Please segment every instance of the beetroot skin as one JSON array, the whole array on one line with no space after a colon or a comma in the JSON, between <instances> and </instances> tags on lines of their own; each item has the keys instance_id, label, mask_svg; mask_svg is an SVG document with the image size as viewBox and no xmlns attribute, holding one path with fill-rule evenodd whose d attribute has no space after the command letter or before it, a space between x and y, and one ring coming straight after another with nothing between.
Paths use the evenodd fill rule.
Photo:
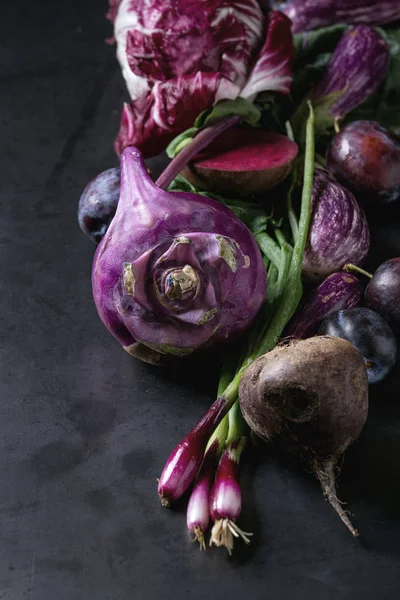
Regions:
<instances>
[{"instance_id":1,"label":"beetroot skin","mask_svg":"<svg viewBox=\"0 0 400 600\"><path fill-rule=\"evenodd\" d=\"M366 421L368 410L368 381L364 361L359 351L348 340L327 336L318 336L303 340L295 340L286 345L279 346L259 358L248 367L241 380L239 395L242 413L247 423L260 438L278 445L282 450L302 459L307 469L314 471L320 482L325 496L353 535L357 533L337 497L335 487L335 468L340 458L347 448L359 435Z\"/></svg>"},{"instance_id":2,"label":"beetroot skin","mask_svg":"<svg viewBox=\"0 0 400 600\"><path fill-rule=\"evenodd\" d=\"M223 133L191 162L182 172L185 178L199 188L212 191L239 195L243 197L257 195L278 185L290 172L299 149L296 144L283 135L258 129L232 127Z\"/></svg>"}]
</instances>

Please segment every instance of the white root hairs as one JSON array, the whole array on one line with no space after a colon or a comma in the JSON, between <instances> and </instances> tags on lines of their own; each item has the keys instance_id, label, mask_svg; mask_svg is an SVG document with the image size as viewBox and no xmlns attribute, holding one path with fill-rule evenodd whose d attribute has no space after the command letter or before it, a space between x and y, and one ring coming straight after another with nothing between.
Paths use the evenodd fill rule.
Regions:
<instances>
[{"instance_id":1,"label":"white root hairs","mask_svg":"<svg viewBox=\"0 0 400 600\"><path fill-rule=\"evenodd\" d=\"M206 550L206 546L205 542L204 533L201 529L200 527L195 527L193 530L194 538L190 539L194 544L197 540L199 542L200 550L200 551L204 550L205 551Z\"/></svg>"},{"instance_id":2,"label":"white root hairs","mask_svg":"<svg viewBox=\"0 0 400 600\"><path fill-rule=\"evenodd\" d=\"M235 522L226 518L224 519L218 519L214 524L211 532L210 547L213 543L216 547L225 546L227 549L230 556L232 552L234 543L234 538L242 538L245 543L249 544L251 540L248 538L254 534L247 532L245 532L239 528Z\"/></svg>"}]
</instances>

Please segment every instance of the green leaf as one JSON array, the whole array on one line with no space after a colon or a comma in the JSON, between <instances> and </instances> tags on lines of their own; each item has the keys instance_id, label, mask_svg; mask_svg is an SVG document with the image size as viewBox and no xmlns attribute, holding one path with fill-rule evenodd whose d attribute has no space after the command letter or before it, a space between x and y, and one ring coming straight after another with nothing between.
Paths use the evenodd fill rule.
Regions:
<instances>
[{"instance_id":1,"label":"green leaf","mask_svg":"<svg viewBox=\"0 0 400 600\"><path fill-rule=\"evenodd\" d=\"M260 119L261 113L254 105L243 98L239 97L233 100L222 100L213 107L203 112L199 115L194 123L195 127L202 128L213 124L228 116L237 115L241 116L242 120L256 127Z\"/></svg>"},{"instance_id":2,"label":"green leaf","mask_svg":"<svg viewBox=\"0 0 400 600\"><path fill-rule=\"evenodd\" d=\"M348 25L342 24L337 24L326 27L323 27L312 31L294 34L295 58L294 65L298 67L307 64L314 63L322 55L327 53L331 54L341 38L344 32L348 29Z\"/></svg>"},{"instance_id":3,"label":"green leaf","mask_svg":"<svg viewBox=\"0 0 400 600\"><path fill-rule=\"evenodd\" d=\"M193 127L186 130L174 138L167 147L166 152L169 158L174 158L183 148L185 146L191 141L198 131L198 127Z\"/></svg>"}]
</instances>

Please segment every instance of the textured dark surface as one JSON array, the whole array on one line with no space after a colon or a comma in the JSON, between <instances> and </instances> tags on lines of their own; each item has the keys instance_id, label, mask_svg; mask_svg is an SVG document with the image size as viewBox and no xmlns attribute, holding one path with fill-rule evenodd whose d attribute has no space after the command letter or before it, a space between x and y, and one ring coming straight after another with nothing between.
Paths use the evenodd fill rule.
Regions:
<instances>
[{"instance_id":1,"label":"textured dark surface","mask_svg":"<svg viewBox=\"0 0 400 600\"><path fill-rule=\"evenodd\" d=\"M324 500L313 477L291 468L262 448L257 459L249 455L242 475L244 499L243 529L256 532L250 548L239 545L231 559L220 549L201 554L187 539L183 507L171 512L159 506L155 482L172 447L199 418L212 399L216 380L214 360L197 359L188 366L162 372L133 360L113 340L97 318L91 297L90 268L94 248L77 227L76 208L81 189L94 174L117 163L111 147L124 91L112 48L102 42L111 32L104 18L105 2L72 0L57 3L48 1L9 3L2 15L0 46L1 159L0 264L0 445L0 598L10 600L143 600L191 597L196 600L247 597L257 600L318 600L397 600L400 551L400 438L399 369L372 391L370 418L359 442L348 451L339 482L339 493L349 504L362 538L354 541ZM400 237L392 206L384 216L374 216L371 265L400 253Z\"/></svg>"}]
</instances>

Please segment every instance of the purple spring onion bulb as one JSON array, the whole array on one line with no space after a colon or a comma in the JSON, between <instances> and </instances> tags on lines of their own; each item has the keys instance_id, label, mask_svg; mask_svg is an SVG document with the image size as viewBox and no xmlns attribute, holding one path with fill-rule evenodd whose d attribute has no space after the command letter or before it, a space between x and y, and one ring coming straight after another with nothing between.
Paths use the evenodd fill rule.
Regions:
<instances>
[{"instance_id":1,"label":"purple spring onion bulb","mask_svg":"<svg viewBox=\"0 0 400 600\"><path fill-rule=\"evenodd\" d=\"M283 4L281 9L291 20L293 24L292 29L294 33L316 29L338 23L347 23L351 24L364 23L372 25L381 25L396 21L400 18L400 5L399 0L293 0Z\"/></svg>"},{"instance_id":2,"label":"purple spring onion bulb","mask_svg":"<svg viewBox=\"0 0 400 600\"><path fill-rule=\"evenodd\" d=\"M233 441L224 452L219 462L213 486L210 497L210 515L214 523L211 533L210 545L214 544L218 547L225 546L231 555L233 548L234 538L242 538L246 544L250 543L250 537L253 533L245 532L236 525L236 520L240 515L242 506L241 501L241 493L240 486L238 482L238 470L240 455L245 447L246 437Z\"/></svg>"},{"instance_id":3,"label":"purple spring onion bulb","mask_svg":"<svg viewBox=\"0 0 400 600\"><path fill-rule=\"evenodd\" d=\"M219 396L201 420L197 424L174 449L168 459L159 479L158 492L162 506L169 507L171 503L179 499L191 485L196 477L202 464L206 447L213 432L237 398L237 387L229 386L223 394Z\"/></svg>"},{"instance_id":4,"label":"purple spring onion bulb","mask_svg":"<svg viewBox=\"0 0 400 600\"><path fill-rule=\"evenodd\" d=\"M370 241L369 229L365 214L352 193L340 184L323 168L315 168L312 198L312 209L308 240L304 255L302 269L303 273L307 278L318 281L339 270L347 263L352 263L358 266L362 264L368 253Z\"/></svg>"},{"instance_id":5,"label":"purple spring onion bulb","mask_svg":"<svg viewBox=\"0 0 400 600\"><path fill-rule=\"evenodd\" d=\"M193 541L198 541L200 545L200 550L206 549L204 535L208 527L210 518L209 505L210 494L218 461L224 446L228 430L228 418L226 415L211 437L206 450L202 464L191 493L187 509L187 526L189 530L193 535Z\"/></svg>"},{"instance_id":6,"label":"purple spring onion bulb","mask_svg":"<svg viewBox=\"0 0 400 600\"><path fill-rule=\"evenodd\" d=\"M353 274L344 271L340 271L331 274L315 289L311 293L304 304L297 311L286 332L286 336L301 339L313 336L317 331L319 323L328 315L333 312L353 307L359 304L363 291L363 287L359 279Z\"/></svg>"},{"instance_id":7,"label":"purple spring onion bulb","mask_svg":"<svg viewBox=\"0 0 400 600\"><path fill-rule=\"evenodd\" d=\"M246 443L246 436L242 435L242 420L238 400L229 411L229 431L225 449L219 462L210 496L210 516L214 523L211 533L210 545L223 546L227 548L229 554L233 551L234 538L242 538L246 544L250 543L251 533L245 532L238 527L236 521L240 515L242 506L241 497L241 491L238 476L240 458Z\"/></svg>"},{"instance_id":8,"label":"purple spring onion bulb","mask_svg":"<svg viewBox=\"0 0 400 600\"><path fill-rule=\"evenodd\" d=\"M378 87L385 78L389 67L390 53L387 43L375 29L366 25L358 25L345 32L332 55L324 74L323 78L317 86L313 94L313 101L317 120L337 120L343 119L350 112L365 101Z\"/></svg>"},{"instance_id":9,"label":"purple spring onion bulb","mask_svg":"<svg viewBox=\"0 0 400 600\"><path fill-rule=\"evenodd\" d=\"M92 280L94 300L100 317L108 329L131 355L156 364L165 355L184 356L204 346L233 339L246 331L253 321L266 298L266 275L260 251L251 233L229 208L214 200L191 193L168 192L156 186L150 178L139 150L130 146L121 155L121 193L115 217L97 249L93 263Z\"/></svg>"}]
</instances>

